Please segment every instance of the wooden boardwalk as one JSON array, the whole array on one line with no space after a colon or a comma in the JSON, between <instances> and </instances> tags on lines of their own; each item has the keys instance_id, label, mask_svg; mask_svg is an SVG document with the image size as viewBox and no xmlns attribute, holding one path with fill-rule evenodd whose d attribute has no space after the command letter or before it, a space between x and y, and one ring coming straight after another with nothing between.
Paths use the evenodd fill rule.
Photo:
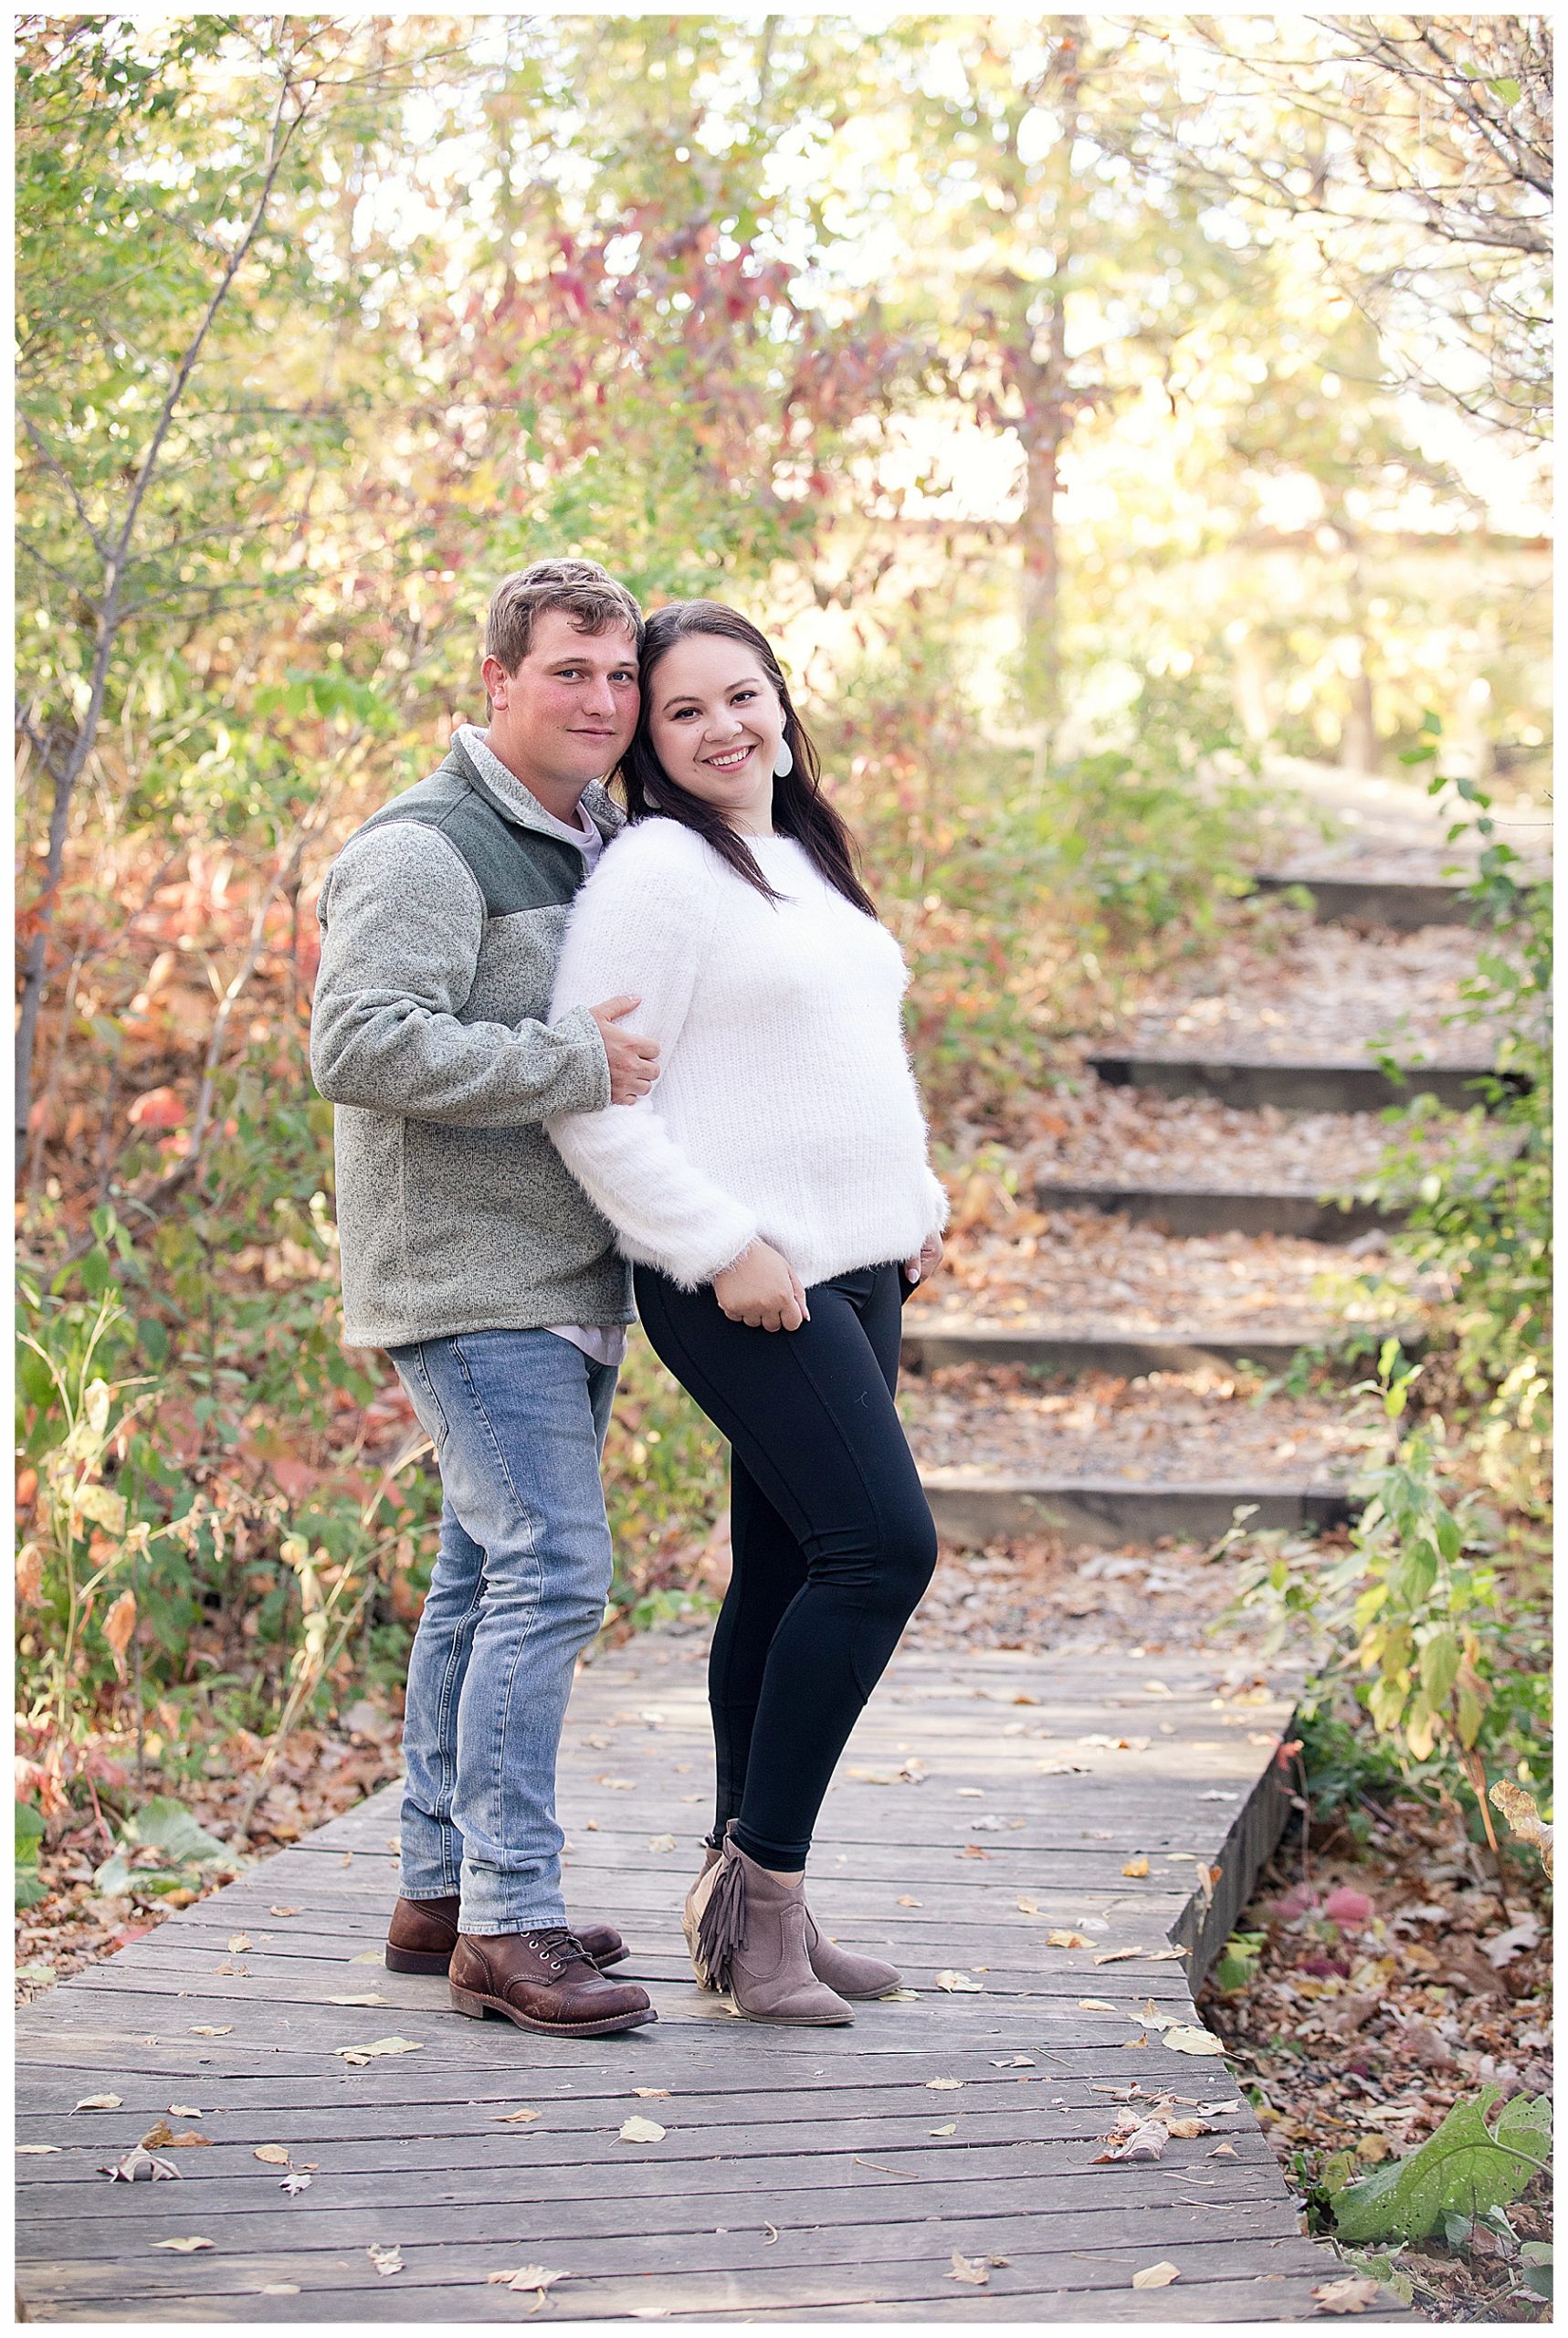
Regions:
<instances>
[{"instance_id":1,"label":"wooden boardwalk","mask_svg":"<svg viewBox=\"0 0 1568 2338\"><path fill-rule=\"evenodd\" d=\"M1230 1928L1284 1811L1273 1755L1296 1686L1284 1669L1260 1681L1229 1659L1054 1662L1005 1652L897 1659L830 1794L812 1873L814 1905L830 1931L898 1960L913 1995L859 2008L852 2029L790 2032L741 2022L693 1985L678 1928L711 1781L700 1638L666 1632L605 1657L579 1680L563 1755L570 1907L620 1922L660 2015L647 2030L573 2045L450 2015L443 1981L387 1974L377 1955L396 1884L397 1793L386 1791L31 2006L18 2019L19 2140L61 2148L19 2160L18 2280L34 2320L516 2322L539 2304L490 2278L531 2265L559 2272L540 2320L1272 2322L1309 2318L1335 2257L1300 2236L1299 2213L1226 2063L1171 2049L1165 2029L1194 2020L1188 1984ZM1158 2164L1094 2164L1118 2110L1167 2094L1215 2132L1171 2142ZM159 2121L211 2140L172 2154L182 2181L110 2185L100 2172ZM311 2182L290 2196L263 2146L282 2145ZM418 2049L348 2063L341 2051L397 2037ZM665 2129L658 2141L621 2141L622 2122L640 2114ZM1169 2287L1134 2289L1141 2269L1176 2265ZM157 2245L198 2237L212 2246L190 2254ZM1078 1932L1088 1946L1049 1945L1051 1931ZM72 2109L102 2093L121 2098L111 2111Z\"/></svg>"}]
</instances>

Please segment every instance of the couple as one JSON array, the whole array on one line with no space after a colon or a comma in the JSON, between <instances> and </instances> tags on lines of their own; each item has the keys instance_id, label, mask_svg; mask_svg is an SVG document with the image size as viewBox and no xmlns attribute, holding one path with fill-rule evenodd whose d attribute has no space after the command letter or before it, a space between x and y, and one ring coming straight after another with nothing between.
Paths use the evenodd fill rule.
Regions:
<instances>
[{"instance_id":1,"label":"couple","mask_svg":"<svg viewBox=\"0 0 1568 2338\"><path fill-rule=\"evenodd\" d=\"M613 1564L598 1467L633 1299L654 1350L732 1445L732 1574L713 1638L709 1681L718 1764L715 1823L684 1920L697 1976L752 2019L826 2025L900 1985L891 1966L839 1949L816 1928L803 1890L813 1827L837 1758L933 1570L935 1532L894 1405L901 1301L941 1256L945 1211L900 1027L903 960L856 876L850 836L819 790L817 761L767 639L738 612L702 601L643 613L596 563L560 559L507 578L489 606L483 667L489 725L460 725L438 770L363 824L324 882L311 1068L335 1111L338 1203L347 1341L387 1349L437 1456L445 1497L439 1553L409 1663L400 1898L385 1953L395 1970L448 1973L453 2008L554 2035L599 2036L655 2019L646 1991L606 1975L627 1953L612 1926L569 1923L562 1897L554 1769L575 1661L601 1626ZM630 823L603 785L619 769Z\"/></svg>"}]
</instances>

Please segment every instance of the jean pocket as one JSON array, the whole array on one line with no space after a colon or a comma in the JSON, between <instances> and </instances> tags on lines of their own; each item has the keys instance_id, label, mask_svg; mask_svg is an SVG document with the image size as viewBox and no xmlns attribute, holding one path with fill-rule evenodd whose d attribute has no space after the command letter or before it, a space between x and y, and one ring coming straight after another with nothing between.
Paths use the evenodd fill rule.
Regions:
<instances>
[{"instance_id":1,"label":"jean pocket","mask_svg":"<svg viewBox=\"0 0 1568 2338\"><path fill-rule=\"evenodd\" d=\"M419 1422L432 1440L439 1458L449 1435L448 1424L426 1362L423 1343L417 1343L391 1352L392 1360Z\"/></svg>"}]
</instances>

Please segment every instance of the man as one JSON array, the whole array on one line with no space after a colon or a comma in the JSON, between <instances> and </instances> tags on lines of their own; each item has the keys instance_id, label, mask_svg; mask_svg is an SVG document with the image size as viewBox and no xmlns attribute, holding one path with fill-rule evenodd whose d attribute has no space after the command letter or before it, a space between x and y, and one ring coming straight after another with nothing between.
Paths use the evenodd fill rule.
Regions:
<instances>
[{"instance_id":1,"label":"man","mask_svg":"<svg viewBox=\"0 0 1568 2338\"><path fill-rule=\"evenodd\" d=\"M632 1104L653 1085L658 1049L622 1027L638 1001L626 995L544 1022L569 903L623 818L604 790L637 724L641 614L631 595L594 562L543 561L503 581L489 608L483 669L489 725L459 727L438 771L371 816L339 853L321 893L321 959L313 1012L312 1073L333 1104L345 1335L351 1345L385 1347L437 1454L445 1498L439 1553L409 1663L401 1890L385 1954L394 1969L448 1973L453 2008L554 2034L594 2037L655 2019L646 1991L604 1975L626 1952L610 1926L569 1928L562 1898L554 1787L559 1737L577 1657L600 1626L612 1573L599 1462L631 1306L629 1278L609 1228L565 1169L540 1125L552 1114Z\"/></svg>"}]
</instances>

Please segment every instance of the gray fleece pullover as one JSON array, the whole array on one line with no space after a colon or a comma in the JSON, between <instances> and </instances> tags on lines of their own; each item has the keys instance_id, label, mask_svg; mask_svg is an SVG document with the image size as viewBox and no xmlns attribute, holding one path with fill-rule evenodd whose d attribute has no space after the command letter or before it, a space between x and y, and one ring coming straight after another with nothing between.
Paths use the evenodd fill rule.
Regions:
<instances>
[{"instance_id":1,"label":"gray fleece pullover","mask_svg":"<svg viewBox=\"0 0 1568 2338\"><path fill-rule=\"evenodd\" d=\"M521 783L487 778L458 740L436 774L376 812L351 837L331 867L317 905L323 946L312 1014L311 1066L318 1090L335 1104L336 1176L346 1342L383 1348L468 1332L630 1321L629 1269L616 1251L614 1232L566 1169L541 1125L552 1115L608 1106L609 1068L597 1026L585 1007L547 1023L556 958L584 862ZM606 838L622 826L622 815L599 785L589 786L582 804Z\"/></svg>"}]
</instances>

